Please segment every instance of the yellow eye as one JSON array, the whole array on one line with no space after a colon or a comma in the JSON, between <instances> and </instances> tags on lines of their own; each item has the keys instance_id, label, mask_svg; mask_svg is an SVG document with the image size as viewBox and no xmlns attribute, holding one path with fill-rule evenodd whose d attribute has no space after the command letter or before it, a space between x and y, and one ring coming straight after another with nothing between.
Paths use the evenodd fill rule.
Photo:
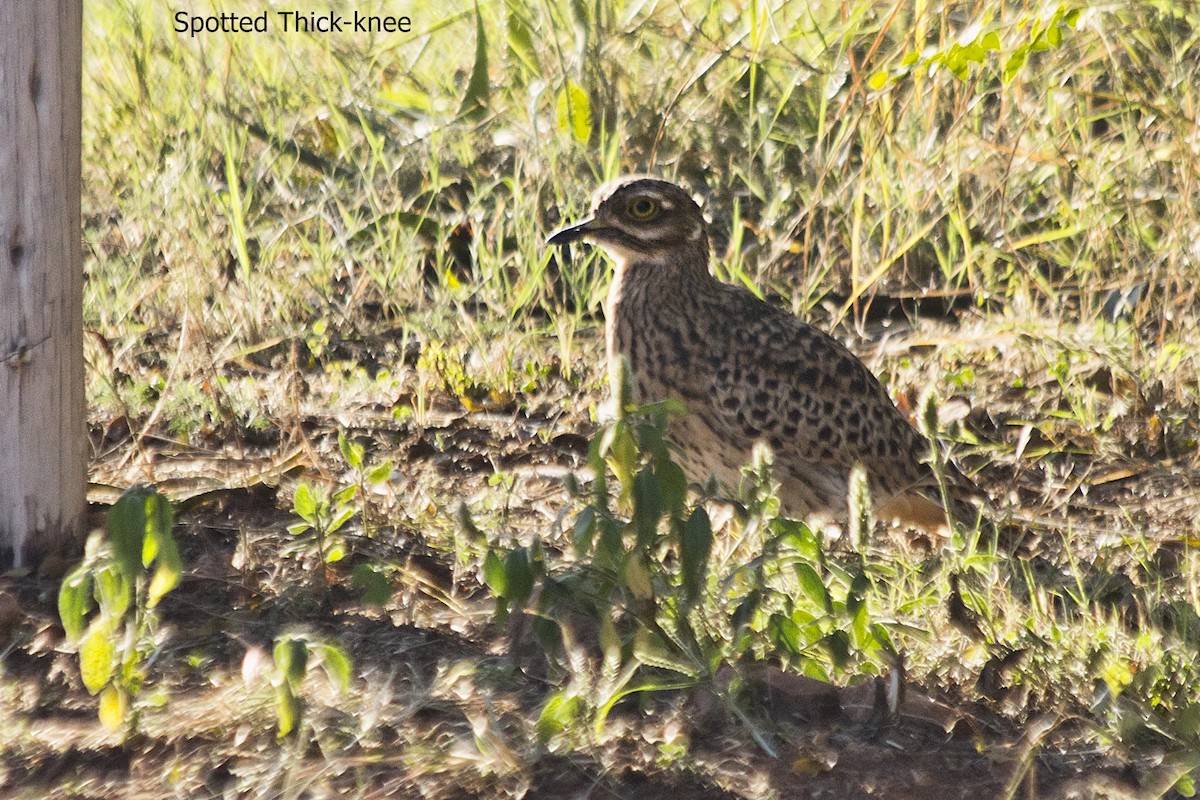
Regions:
<instances>
[{"instance_id":1,"label":"yellow eye","mask_svg":"<svg viewBox=\"0 0 1200 800\"><path fill-rule=\"evenodd\" d=\"M626 209L628 216L635 220L642 221L646 221L652 218L659 212L660 208L658 202L648 197L640 197L630 201Z\"/></svg>"}]
</instances>

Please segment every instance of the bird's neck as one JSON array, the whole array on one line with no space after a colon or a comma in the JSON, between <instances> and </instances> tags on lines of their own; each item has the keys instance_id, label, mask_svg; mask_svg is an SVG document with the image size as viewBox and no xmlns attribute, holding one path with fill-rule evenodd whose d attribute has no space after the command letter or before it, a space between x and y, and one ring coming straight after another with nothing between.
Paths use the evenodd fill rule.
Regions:
<instances>
[{"instance_id":1,"label":"bird's neck","mask_svg":"<svg viewBox=\"0 0 1200 800\"><path fill-rule=\"evenodd\" d=\"M702 239L697 242L675 247L661 255L629 254L622 252L609 252L614 265L614 274L608 297L610 314L624 304L631 303L635 305L673 303L673 299L698 291L703 292L716 281L709 272L709 251L707 239Z\"/></svg>"},{"instance_id":2,"label":"bird's neck","mask_svg":"<svg viewBox=\"0 0 1200 800\"><path fill-rule=\"evenodd\" d=\"M703 240L687 247L676 247L658 258L639 253L629 258L625 253L609 252L615 268L606 303L606 343L610 364L617 353L625 354L634 370L638 367L634 344L640 331L651 330L674 318L690 316L696 305L697 298L711 293L719 283L708 271L708 241Z\"/></svg>"}]
</instances>

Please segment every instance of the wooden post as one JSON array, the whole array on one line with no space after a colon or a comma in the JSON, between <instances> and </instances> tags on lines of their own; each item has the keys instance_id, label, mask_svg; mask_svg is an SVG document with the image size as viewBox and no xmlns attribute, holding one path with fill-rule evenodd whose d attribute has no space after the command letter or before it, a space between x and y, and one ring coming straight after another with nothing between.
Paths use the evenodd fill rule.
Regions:
<instances>
[{"instance_id":1,"label":"wooden post","mask_svg":"<svg viewBox=\"0 0 1200 800\"><path fill-rule=\"evenodd\" d=\"M82 334L82 293L80 165L82 0L1 0L0 5L0 565L25 566L36 562L42 554L66 547L83 532L86 489L86 431Z\"/></svg>"}]
</instances>

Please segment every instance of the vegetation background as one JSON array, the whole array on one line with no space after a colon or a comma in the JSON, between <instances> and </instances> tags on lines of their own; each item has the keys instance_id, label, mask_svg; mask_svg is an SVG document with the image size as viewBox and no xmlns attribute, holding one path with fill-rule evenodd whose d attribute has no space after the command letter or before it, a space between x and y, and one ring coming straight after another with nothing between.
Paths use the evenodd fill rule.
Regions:
<instances>
[{"instance_id":1,"label":"vegetation background","mask_svg":"<svg viewBox=\"0 0 1200 800\"><path fill-rule=\"evenodd\" d=\"M1200 756L1197 440L1200 436L1200 6L1168 0L1100 4L905 0L354 3L361 12L410 15L412 34L175 34L171 14L279 10L267 4L90 0L85 4L84 221L93 501L112 503L121 487L148 483L173 500L182 582L102 595L108 551L98 538L76 610L112 626L102 655L59 628L56 576L7 577L0 782L12 797L662 797L1192 797ZM1002 531L962 531L943 547L924 548L885 530L836 543L775 518L766 467L736 510L673 491L654 410L599 427L594 409L606 395L600 331L607 266L593 254L547 250L546 232L582 214L597 183L636 170L682 182L702 199L713 223L719 271L845 339L993 498ZM606 462L614 469L610 496L569 475ZM144 531L164 548L172 524L152 501ZM907 688L900 714L887 709L889 677Z\"/></svg>"}]
</instances>

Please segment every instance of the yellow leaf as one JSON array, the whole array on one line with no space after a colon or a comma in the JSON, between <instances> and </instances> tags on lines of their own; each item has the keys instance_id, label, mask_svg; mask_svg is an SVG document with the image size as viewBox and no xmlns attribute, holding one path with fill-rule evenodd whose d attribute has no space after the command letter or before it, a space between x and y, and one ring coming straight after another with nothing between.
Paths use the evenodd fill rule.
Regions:
<instances>
[{"instance_id":1,"label":"yellow leaf","mask_svg":"<svg viewBox=\"0 0 1200 800\"><path fill-rule=\"evenodd\" d=\"M574 80L568 79L565 85L556 98L556 112L557 124L560 131L572 133L575 139L584 145L589 141L592 129L592 118L589 98L586 91Z\"/></svg>"},{"instance_id":2,"label":"yellow leaf","mask_svg":"<svg viewBox=\"0 0 1200 800\"><path fill-rule=\"evenodd\" d=\"M128 698L124 691L114 685L110 684L104 688L99 697L99 718L102 724L107 730L114 731L120 730L127 716L128 710Z\"/></svg>"},{"instance_id":3,"label":"yellow leaf","mask_svg":"<svg viewBox=\"0 0 1200 800\"><path fill-rule=\"evenodd\" d=\"M92 625L80 646L80 667L82 679L89 693L94 695L108 684L112 676L116 659L115 646L112 640L111 626L104 624Z\"/></svg>"}]
</instances>

